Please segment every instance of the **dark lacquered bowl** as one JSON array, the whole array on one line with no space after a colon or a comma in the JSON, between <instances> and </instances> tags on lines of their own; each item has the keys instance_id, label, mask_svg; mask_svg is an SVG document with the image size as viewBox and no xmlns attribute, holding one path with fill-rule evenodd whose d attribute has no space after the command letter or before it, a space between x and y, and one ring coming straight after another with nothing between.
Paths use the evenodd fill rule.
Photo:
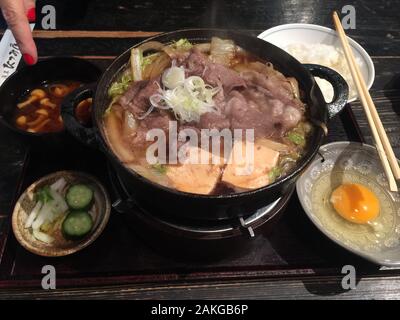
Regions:
<instances>
[{"instance_id":1,"label":"dark lacquered bowl","mask_svg":"<svg viewBox=\"0 0 400 320\"><path fill-rule=\"evenodd\" d=\"M95 95L92 116L93 128L89 129L81 126L73 116L73 110L77 102L77 96L82 95L84 91L79 92L65 100L64 112L63 117L68 130L78 139L89 145L100 147L107 155L117 170L125 186L129 188L138 200L151 209L154 215L172 215L183 218L212 220L219 219L229 219L233 217L242 216L275 200L285 194L315 156L324 138L328 120L342 110L346 104L348 93L348 87L344 79L336 72L328 68L317 65L303 65L283 50L267 42L247 34L225 30L203 29L193 29L167 33L148 39L134 47L153 40L167 44L180 39L185 38L194 43L210 42L212 36L233 40L240 46L261 59L272 62L277 69L287 76L295 77L304 93L310 118L316 125L313 134L310 138L306 153L299 161L295 169L289 174L270 185L258 189L245 192L225 195L203 195L187 193L164 187L148 180L135 172L126 168L107 145L103 122L103 115L110 102L107 92L112 83L118 78L128 62L130 57L130 49L118 56L104 73L98 84L96 89L86 89L87 93ZM313 75L326 79L333 85L335 95L332 103L326 103L318 86L315 81Z\"/></svg>"},{"instance_id":2,"label":"dark lacquered bowl","mask_svg":"<svg viewBox=\"0 0 400 320\"><path fill-rule=\"evenodd\" d=\"M26 66L18 70L7 79L0 88L0 99L1 103L0 110L0 122L14 132L19 135L31 141L48 143L52 141L59 142L61 137L65 137L66 133L65 129L59 132L45 133L33 133L22 130L16 127L13 123L13 115L19 99L30 90L35 88L46 82L69 80L82 82L83 85L97 81L101 75L101 70L91 63L82 59L70 57L60 57L56 58L45 59L40 61L34 66Z\"/></svg>"}]
</instances>

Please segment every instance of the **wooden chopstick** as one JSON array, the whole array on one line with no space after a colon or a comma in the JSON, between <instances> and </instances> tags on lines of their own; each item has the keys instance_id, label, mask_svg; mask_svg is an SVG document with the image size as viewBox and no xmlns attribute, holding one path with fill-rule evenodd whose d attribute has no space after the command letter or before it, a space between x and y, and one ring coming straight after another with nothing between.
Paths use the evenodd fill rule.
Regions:
<instances>
[{"instance_id":1,"label":"wooden chopstick","mask_svg":"<svg viewBox=\"0 0 400 320\"><path fill-rule=\"evenodd\" d=\"M345 56L355 84L371 130L379 156L389 183L389 187L391 191L398 191L396 179L400 179L400 168L397 160L376 109L360 71L348 42L347 38L339 18L335 10L333 14L333 20L344 51Z\"/></svg>"},{"instance_id":2,"label":"wooden chopstick","mask_svg":"<svg viewBox=\"0 0 400 320\"><path fill-rule=\"evenodd\" d=\"M362 88L364 95L366 99L373 119L380 137L389 162L395 178L396 180L400 180L400 168L397 160L393 150L380 118L376 108L362 76L358 65L356 62L349 45L346 37L345 37L347 45L351 54L350 57L354 66ZM337 13L335 11L334 16L334 20L339 23L340 27L344 35L344 31L339 21Z\"/></svg>"}]
</instances>

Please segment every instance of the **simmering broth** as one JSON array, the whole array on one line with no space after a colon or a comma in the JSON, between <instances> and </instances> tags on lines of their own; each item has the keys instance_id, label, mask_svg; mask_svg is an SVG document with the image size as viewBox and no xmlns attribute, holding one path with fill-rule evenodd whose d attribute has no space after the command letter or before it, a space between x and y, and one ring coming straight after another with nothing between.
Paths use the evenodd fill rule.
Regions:
<instances>
[{"instance_id":1,"label":"simmering broth","mask_svg":"<svg viewBox=\"0 0 400 320\"><path fill-rule=\"evenodd\" d=\"M154 41L132 50L130 62L119 78L109 89L110 105L104 115L104 126L109 145L122 162L129 168L153 182L181 191L202 194L223 194L261 188L288 174L294 167L305 151L307 140L313 129L307 118L306 106L301 100L301 93L296 79L284 76L268 62L260 60L236 45L233 41L215 38L210 43L192 44L184 38L168 46ZM160 138L149 139L149 133L164 133L166 149L153 148ZM220 135L215 140L213 135L205 136L205 130L217 130ZM149 151L154 149L153 158L149 162ZM219 140L217 149L211 144ZM172 140L182 134L182 139ZM182 161L176 154L184 156ZM192 144L194 138L198 144ZM248 155L246 150L253 150ZM208 145L201 142L208 141Z\"/></svg>"}]
</instances>

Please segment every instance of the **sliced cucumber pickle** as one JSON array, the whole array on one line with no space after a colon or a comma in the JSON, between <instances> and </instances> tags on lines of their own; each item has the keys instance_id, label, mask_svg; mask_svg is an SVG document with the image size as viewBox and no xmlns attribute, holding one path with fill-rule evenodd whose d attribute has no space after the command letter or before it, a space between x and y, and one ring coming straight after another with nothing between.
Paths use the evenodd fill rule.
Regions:
<instances>
[{"instance_id":1,"label":"sliced cucumber pickle","mask_svg":"<svg viewBox=\"0 0 400 320\"><path fill-rule=\"evenodd\" d=\"M74 238L72 239L80 238L88 234L91 230L93 226L93 220L90 214L85 211L80 210L78 211L73 211L69 213L63 222L62 227L62 232L66 238Z\"/></svg>"},{"instance_id":2,"label":"sliced cucumber pickle","mask_svg":"<svg viewBox=\"0 0 400 320\"><path fill-rule=\"evenodd\" d=\"M77 210L82 209L88 209L88 208L92 202L93 198L93 190L89 187L87 185L81 184L75 184L77 185L72 185L68 190L66 196L66 201L68 205L71 209Z\"/></svg>"}]
</instances>

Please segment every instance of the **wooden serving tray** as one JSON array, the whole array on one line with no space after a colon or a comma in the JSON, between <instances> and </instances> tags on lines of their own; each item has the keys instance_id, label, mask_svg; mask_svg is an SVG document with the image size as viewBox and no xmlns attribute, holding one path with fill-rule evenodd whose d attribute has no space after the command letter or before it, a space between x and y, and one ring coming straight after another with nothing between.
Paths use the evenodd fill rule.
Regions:
<instances>
[{"instance_id":1,"label":"wooden serving tray","mask_svg":"<svg viewBox=\"0 0 400 320\"><path fill-rule=\"evenodd\" d=\"M80 170L95 175L111 191L111 186L107 172L107 163L104 155L97 151L90 149L71 139L67 139L61 149L55 152L42 147L38 144L34 145L22 140L4 128L0 128L0 292L6 289L22 292L29 290L41 290L42 269L43 265L53 265L57 272L57 289L68 289L85 290L90 287L111 287L122 288L127 285L148 285L155 287L184 281L186 283L207 283L211 281L251 281L262 278L270 280L317 276L328 281L332 275L339 275L343 265L350 264L357 266L357 270L367 275L375 275L379 268L339 248L323 236L305 216L295 192L282 218L270 233L255 238L250 249L242 254L235 252L216 260L208 261L191 261L176 253L160 252L149 247L144 240L137 236L132 228L119 213L112 212L108 225L102 235L89 247L73 255L59 258L47 258L36 256L27 251L16 242L10 226L10 218L15 200L22 191L35 180L46 174L59 170ZM348 105L341 115L332 120L329 125L329 134L325 142L347 140L364 141L350 107Z\"/></svg>"}]
</instances>

